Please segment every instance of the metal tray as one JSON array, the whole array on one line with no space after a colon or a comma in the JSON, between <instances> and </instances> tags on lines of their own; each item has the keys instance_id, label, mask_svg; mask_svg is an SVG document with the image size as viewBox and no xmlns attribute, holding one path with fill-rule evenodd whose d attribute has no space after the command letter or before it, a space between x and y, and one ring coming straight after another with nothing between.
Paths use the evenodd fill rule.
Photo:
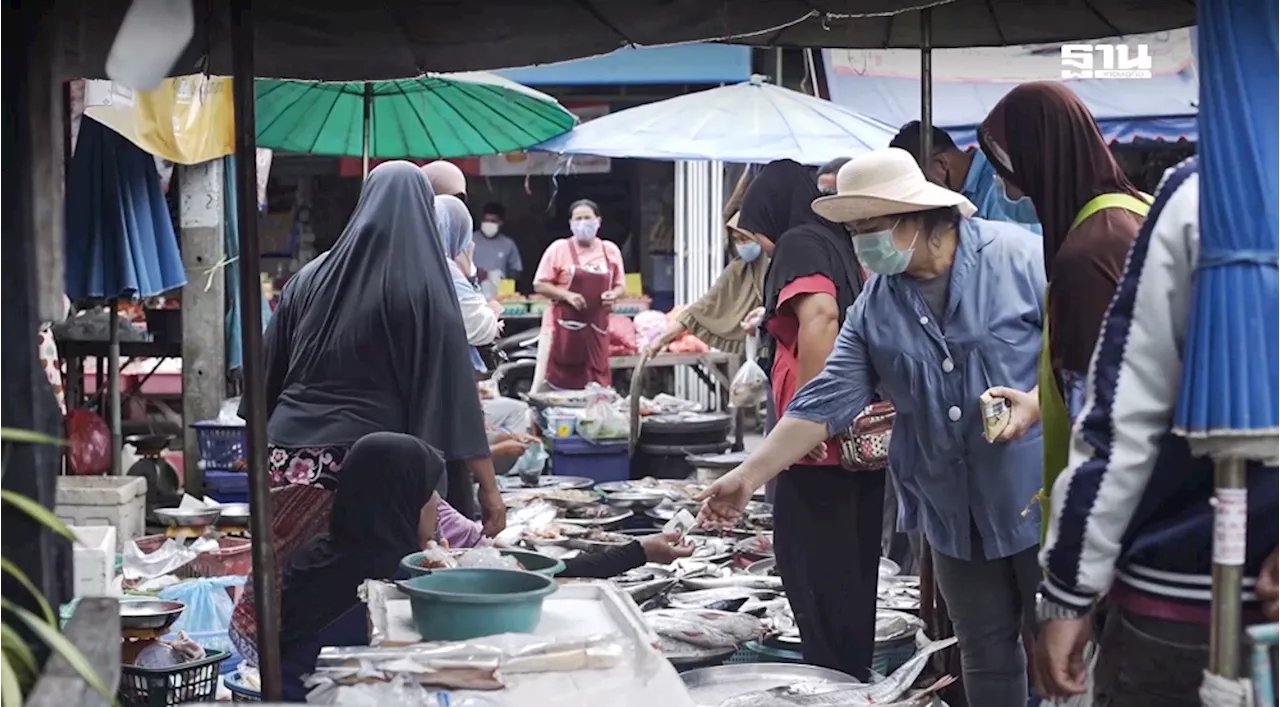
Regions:
<instances>
[{"instance_id":1,"label":"metal tray","mask_svg":"<svg viewBox=\"0 0 1280 707\"><path fill-rule=\"evenodd\" d=\"M621 491L604 492L604 501L609 505L621 508L654 508L663 502L666 498L665 494L655 491L627 490Z\"/></svg>"},{"instance_id":2,"label":"metal tray","mask_svg":"<svg viewBox=\"0 0 1280 707\"><path fill-rule=\"evenodd\" d=\"M136 629L159 630L166 629L177 620L186 607L184 603L172 601L142 600L121 600L119 604L119 615L122 629Z\"/></svg>"},{"instance_id":3,"label":"metal tray","mask_svg":"<svg viewBox=\"0 0 1280 707\"><path fill-rule=\"evenodd\" d=\"M216 524L219 526L225 526L244 527L248 525L250 517L250 507L248 503L229 503L220 505L220 514Z\"/></svg>"},{"instance_id":4,"label":"metal tray","mask_svg":"<svg viewBox=\"0 0 1280 707\"><path fill-rule=\"evenodd\" d=\"M623 509L615 509L617 512L608 516L597 518L558 518L556 522L564 524L582 526L608 526L620 523L632 517L635 513L631 510Z\"/></svg>"},{"instance_id":5,"label":"metal tray","mask_svg":"<svg viewBox=\"0 0 1280 707\"><path fill-rule=\"evenodd\" d=\"M175 527L200 527L215 524L218 520L222 512L220 507L211 507L197 510L184 510L177 508L159 508L155 510L156 517L166 526Z\"/></svg>"},{"instance_id":6,"label":"metal tray","mask_svg":"<svg viewBox=\"0 0 1280 707\"><path fill-rule=\"evenodd\" d=\"M856 679L842 672L810 665L782 663L747 663L694 669L680 675L697 707L716 707L731 698L744 694L799 683L828 684L858 684Z\"/></svg>"},{"instance_id":7,"label":"metal tray","mask_svg":"<svg viewBox=\"0 0 1280 707\"><path fill-rule=\"evenodd\" d=\"M769 574L776 566L776 558L769 557L764 559L754 562L747 566L745 570L748 574L763 575ZM892 577L896 577L900 569L897 563L887 558L881 557L879 563L879 577L883 578Z\"/></svg>"},{"instance_id":8,"label":"metal tray","mask_svg":"<svg viewBox=\"0 0 1280 707\"><path fill-rule=\"evenodd\" d=\"M519 477L511 476L499 477L499 485L501 490L513 490L537 488L542 489L558 488L563 489L588 489L595 485L595 481L587 477L544 475L539 477L537 486L526 485Z\"/></svg>"}]
</instances>

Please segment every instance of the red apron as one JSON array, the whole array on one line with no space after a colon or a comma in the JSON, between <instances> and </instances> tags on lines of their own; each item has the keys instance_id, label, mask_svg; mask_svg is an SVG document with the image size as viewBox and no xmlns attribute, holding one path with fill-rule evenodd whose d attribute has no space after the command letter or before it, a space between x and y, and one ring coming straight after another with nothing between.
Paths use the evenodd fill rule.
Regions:
<instances>
[{"instance_id":1,"label":"red apron","mask_svg":"<svg viewBox=\"0 0 1280 707\"><path fill-rule=\"evenodd\" d=\"M586 271L581 267L576 244L571 242L569 246L573 270L567 290L582 295L587 305L581 311L564 302L557 303L552 310L552 343L545 376L547 383L561 390L582 390L591 382L606 386L613 384L609 359L608 330L609 308L602 302L602 295L613 288L613 264L609 263L607 274Z\"/></svg>"}]
</instances>

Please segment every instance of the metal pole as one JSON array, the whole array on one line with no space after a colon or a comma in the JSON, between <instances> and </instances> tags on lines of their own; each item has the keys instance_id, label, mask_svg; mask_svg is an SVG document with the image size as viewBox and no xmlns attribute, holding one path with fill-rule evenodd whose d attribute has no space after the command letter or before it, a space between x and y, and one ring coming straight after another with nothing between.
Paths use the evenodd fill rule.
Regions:
<instances>
[{"instance_id":1,"label":"metal pole","mask_svg":"<svg viewBox=\"0 0 1280 707\"><path fill-rule=\"evenodd\" d=\"M108 320L109 329L108 350L108 370L107 383L110 427L112 439L111 464L111 475L116 476L123 474L122 463L122 448L123 442L120 385L120 348L118 312L118 300L112 297L108 302L109 313Z\"/></svg>"},{"instance_id":2,"label":"metal pole","mask_svg":"<svg viewBox=\"0 0 1280 707\"><path fill-rule=\"evenodd\" d=\"M250 475L251 526L253 573L260 673L264 702L281 701L281 677L277 572L272 542L267 459L265 377L261 311L260 246L258 237L256 137L254 75L254 26L251 0L231 0L230 6L233 53L233 79L236 159L235 168L239 238L239 253L244 391L243 397L248 415L246 422L248 467Z\"/></svg>"},{"instance_id":3,"label":"metal pole","mask_svg":"<svg viewBox=\"0 0 1280 707\"><path fill-rule=\"evenodd\" d=\"M367 179L370 168L370 153L373 95L373 83L365 82L363 86L364 95L363 108L362 157L363 179Z\"/></svg>"},{"instance_id":4,"label":"metal pole","mask_svg":"<svg viewBox=\"0 0 1280 707\"><path fill-rule=\"evenodd\" d=\"M1215 465L1214 533L1210 649L1210 672L1231 680L1239 678L1240 648L1242 633L1241 600L1247 514L1247 499L1245 461L1240 459L1220 459Z\"/></svg>"},{"instance_id":5,"label":"metal pole","mask_svg":"<svg viewBox=\"0 0 1280 707\"><path fill-rule=\"evenodd\" d=\"M932 152L932 68L931 9L925 8L920 12L921 62L921 100L920 163L922 170L926 168ZM921 537L921 555L919 559L921 586L921 599L920 614L925 623L926 632L934 639L943 638L943 628L938 603L938 594L935 583L931 549L927 540Z\"/></svg>"}]
</instances>

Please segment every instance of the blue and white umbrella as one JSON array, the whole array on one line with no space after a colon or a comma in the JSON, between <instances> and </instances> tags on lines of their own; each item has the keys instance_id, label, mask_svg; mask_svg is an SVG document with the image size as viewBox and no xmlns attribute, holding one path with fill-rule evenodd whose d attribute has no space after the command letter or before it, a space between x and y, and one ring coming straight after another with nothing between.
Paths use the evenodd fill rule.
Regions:
<instances>
[{"instance_id":1,"label":"blue and white umbrella","mask_svg":"<svg viewBox=\"0 0 1280 707\"><path fill-rule=\"evenodd\" d=\"M736 163L765 163L780 159L791 159L803 164L818 165L838 157L853 157L888 145L898 128L822 99L767 83L758 75L747 82L715 88L619 111L584 123L565 134L542 143L532 149L561 154L663 160L714 160Z\"/></svg>"},{"instance_id":2,"label":"blue and white umbrella","mask_svg":"<svg viewBox=\"0 0 1280 707\"><path fill-rule=\"evenodd\" d=\"M1280 323L1277 318L1280 296L1277 262L1280 251L1280 168L1280 125L1276 111L1280 40L1276 0L1202 0L1197 4L1200 70L1200 247L1175 431L1189 439L1193 451L1215 459L1214 637L1210 669L1216 686L1234 685L1240 632L1240 605L1247 501L1246 462L1276 460L1280 428Z\"/></svg>"}]
</instances>

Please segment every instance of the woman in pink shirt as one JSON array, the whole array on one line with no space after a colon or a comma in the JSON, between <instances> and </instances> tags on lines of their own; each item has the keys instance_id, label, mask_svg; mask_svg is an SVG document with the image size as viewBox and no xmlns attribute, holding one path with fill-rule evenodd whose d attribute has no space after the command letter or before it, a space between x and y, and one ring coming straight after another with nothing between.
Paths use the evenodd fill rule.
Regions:
<instances>
[{"instance_id":1,"label":"woman in pink shirt","mask_svg":"<svg viewBox=\"0 0 1280 707\"><path fill-rule=\"evenodd\" d=\"M597 237L601 221L599 207L592 201L584 199L573 203L570 208L570 237L557 240L545 251L534 277L534 290L554 302L544 312L538 346L538 354L532 389L537 392L547 386L559 389L581 389L593 382L606 386L611 384L607 328L612 302L625 292L624 266L619 248L614 243Z\"/></svg>"}]
</instances>

